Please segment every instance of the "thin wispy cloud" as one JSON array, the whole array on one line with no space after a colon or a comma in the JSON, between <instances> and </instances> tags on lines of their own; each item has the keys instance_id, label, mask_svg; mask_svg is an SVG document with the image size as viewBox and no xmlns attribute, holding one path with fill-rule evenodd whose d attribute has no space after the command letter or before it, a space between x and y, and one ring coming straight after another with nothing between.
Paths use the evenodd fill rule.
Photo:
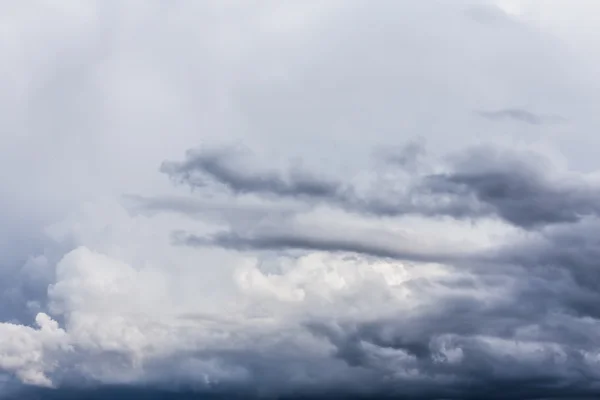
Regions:
<instances>
[{"instance_id":1,"label":"thin wispy cloud","mask_svg":"<svg viewBox=\"0 0 600 400\"><path fill-rule=\"evenodd\" d=\"M494 111L477 111L478 115L486 119L493 121L512 120L512 121L524 123L532 125L538 125L556 123L566 121L563 117L552 115L545 115L539 114L520 108L508 108Z\"/></svg>"}]
</instances>

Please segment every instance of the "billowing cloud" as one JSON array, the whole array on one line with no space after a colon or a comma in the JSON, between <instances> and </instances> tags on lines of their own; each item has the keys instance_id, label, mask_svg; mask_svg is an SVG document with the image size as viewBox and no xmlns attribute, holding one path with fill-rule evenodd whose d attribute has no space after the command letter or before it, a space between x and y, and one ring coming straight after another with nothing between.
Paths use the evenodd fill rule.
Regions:
<instances>
[{"instance_id":1,"label":"billowing cloud","mask_svg":"<svg viewBox=\"0 0 600 400\"><path fill-rule=\"evenodd\" d=\"M551 159L530 151L513 151L482 146L477 146L452 155L450 164L444 172L417 174L411 170L412 180L404 181L404 186L398 190L376 181L361 193L350 181L324 181L309 177L317 174L304 173L303 181L293 180L286 183L277 172L253 173L249 175L248 168L220 168L217 174L213 169L213 157L211 152L206 157L198 152L195 156L189 155L185 162L164 164L162 170L172 177L179 179L194 188L199 189L213 182L224 185L235 195L251 194L266 197L272 196L326 204L354 212L377 216L398 216L412 214L431 216L448 216L456 218L477 218L488 215L495 215L511 224L525 228L530 228L543 225L577 221L584 217L598 214L597 198L600 194L600 186L584 176L576 176L556 171ZM409 145L398 153L401 167L408 156L420 156L423 148ZM222 150L220 156L233 155ZM388 171L374 171L375 176ZM390 155L389 159L392 163L397 160Z\"/></svg>"},{"instance_id":2,"label":"billowing cloud","mask_svg":"<svg viewBox=\"0 0 600 400\"><path fill-rule=\"evenodd\" d=\"M177 2L89 2L0 5L0 24L3 28L0 103L3 108L0 168L0 297L0 398L382 398L449 399L516 398L520 399L598 397L600 379L598 261L600 257L597 159L598 89L592 4L503 0L469 1L332 1L325 4L266 1L251 7L234 1ZM557 124L559 115L568 117L569 124Z\"/></svg>"},{"instance_id":3,"label":"billowing cloud","mask_svg":"<svg viewBox=\"0 0 600 400\"><path fill-rule=\"evenodd\" d=\"M428 215L447 214L469 217L478 213L475 205L471 205L466 202L447 202L446 199L429 198L430 202L424 201L418 202L417 194L400 188L387 188L373 185L362 192L351 183L338 180L317 178L318 174L294 170L287 172L263 171L251 172L252 166L226 166L227 160L231 162L235 154L224 149L214 152L189 152L184 162L165 162L160 170L172 178L184 183L197 190L212 183L222 185L230 192L237 195L256 195L264 197L275 197L326 204L365 214L394 216L415 213ZM401 160L419 149L409 146L399 154ZM391 162L396 161L390 157Z\"/></svg>"},{"instance_id":4,"label":"billowing cloud","mask_svg":"<svg viewBox=\"0 0 600 400\"><path fill-rule=\"evenodd\" d=\"M548 160L535 154L512 154L488 148L479 148L467 152L460 156L456 166L452 172L439 174L429 177L428 188L437 193L449 193L464 196L473 195L481 202L492 207L497 215L512 224L528 228L547 224L575 222L586 216L599 215L596 200L600 194L600 189L596 182L591 182L583 176L553 173L553 166Z\"/></svg>"}]
</instances>

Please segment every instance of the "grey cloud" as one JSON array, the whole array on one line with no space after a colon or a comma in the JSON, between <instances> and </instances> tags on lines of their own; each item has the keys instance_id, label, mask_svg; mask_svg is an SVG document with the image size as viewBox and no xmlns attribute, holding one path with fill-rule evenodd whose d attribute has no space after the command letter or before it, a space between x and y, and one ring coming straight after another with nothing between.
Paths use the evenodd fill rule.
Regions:
<instances>
[{"instance_id":1,"label":"grey cloud","mask_svg":"<svg viewBox=\"0 0 600 400\"><path fill-rule=\"evenodd\" d=\"M36 236L50 220L60 219L83 200L128 191L150 193L154 196L134 199L134 207L147 213L167 211L226 224L230 231L213 237L179 236L184 244L217 246L246 251L308 251L353 252L363 256L452 262L453 278L422 280L406 283L427 303L406 314L373 320L367 313L356 321L307 321L308 329L331 343L332 355L314 358L310 352L285 346L255 351L254 342L234 351L211 349L194 356L245 371L246 386L224 381L215 393L206 393L194 364L175 356L146 374L178 383L191 375L192 384L171 390L140 384L134 386L47 390L25 388L15 399L249 397L293 392L291 398L388 397L473 399L598 397L597 372L598 292L597 189L583 180L557 181L544 169L507 157L490 166L489 153L452 165L449 171L422 179L423 158L418 148L399 151L388 160L415 180L408 187L380 176L363 190L348 178L365 167L359 159L374 144L394 146L413 135L426 135L433 147L463 149L482 123L468 114L475 104L520 104L524 99L540 110L556 110L582 118L572 135L555 135L553 123L561 118L520 109L483 111L483 119L516 121L514 132L499 131L504 124L485 124L489 134L515 138L532 125L539 138L553 137L577 165L595 165L595 137L589 134L595 115L597 75L580 67L581 57L594 66L586 40L576 40L584 51L563 47L556 42L577 36L564 29L557 40L484 4L472 16L485 24L464 23L463 2L373 2L351 0L322 21L272 1L257 7L230 7L229 2L170 2L170 6L90 2L89 7L49 6L40 13L21 5L0 14L13 34L0 45L3 52L1 95L5 112L0 148L7 149L1 182L3 193L0 234L7 239L0 246L0 320L29 321L28 300L44 303L53 271L37 280L23 270L30 254L43 254L47 244ZM496 216L513 225L529 229L536 238L506 245L485 255L447 254L438 249L419 250L367 233L297 231L278 223L315 205L326 205L371 217L413 214L471 219ZM199 201L160 195L151 170L162 160L176 157L200 138L211 144L236 137L282 153L346 162L349 169L341 173L240 166L230 153L192 153L182 162L165 162L162 171L193 186ZM109 243L101 248L127 248L137 237L110 240L112 219L100 222ZM59 366L56 375L71 375L89 353ZM442 350L443 345L462 351L463 360L453 365ZM219 268L199 255L197 267ZM521 346L516 356L504 347L516 342ZM260 198L252 205L244 204L246 193ZM222 332L235 342L236 334L221 324ZM529 342L542 347L532 355L527 351ZM272 337L283 342L287 326ZM501 346L485 342L485 338L505 340ZM85 237L82 244L94 247L96 240ZM214 183L228 190L215 196ZM32 214L40 214L44 222L28 220ZM133 252L153 251L140 245ZM551 347L556 346L565 354L557 356ZM453 295L440 296L434 287ZM18 232L27 225L35 232Z\"/></svg>"},{"instance_id":2,"label":"grey cloud","mask_svg":"<svg viewBox=\"0 0 600 400\"><path fill-rule=\"evenodd\" d=\"M476 113L483 118L494 121L507 120L511 120L533 125L539 125L549 123L554 123L564 121L564 118L551 115L543 115L531 112L525 109L517 108L509 108L493 111L477 111Z\"/></svg>"},{"instance_id":3,"label":"grey cloud","mask_svg":"<svg viewBox=\"0 0 600 400\"><path fill-rule=\"evenodd\" d=\"M492 371L485 368L496 368L504 363L497 354L491 354L486 344L477 339L482 336L510 341L532 341L539 344L556 346L559 352L541 363L552 363L553 369L544 372L549 383L587 381L598 378L594 366L585 361L583 353L596 351L597 345L594 333L599 326L600 310L597 305L599 300L597 261L600 246L597 242L598 220L574 225L561 226L543 236L543 240L533 239L502 247L491 258L495 259L490 270L481 264L474 269L458 267L456 271L458 281L437 282L459 290L442 298L433 298L427 306L418 308L413 314L399 316L395 319L353 323L345 327L333 329L329 322L310 323L308 327L329 338L338 349L338 356L352 365L370 365L372 356L362 343L369 343L380 348L391 348L403 350L416 357L420 370L441 372L445 367L434 362L432 347L438 339L449 335L460 343L460 347L469 351L464 363L450 368L449 372L458 376L476 378L486 382L507 379L516 371L531 378L531 369L517 360L510 360L514 365L498 370L508 374L505 378L489 375ZM507 291L503 298L481 302L462 292L469 280L461 282L461 271L475 273L474 283L485 291L500 287ZM420 288L423 299L428 297L428 286ZM514 270L511 265L521 267Z\"/></svg>"},{"instance_id":4,"label":"grey cloud","mask_svg":"<svg viewBox=\"0 0 600 400\"><path fill-rule=\"evenodd\" d=\"M180 179L194 186L202 186L206 183L201 174L224 185L234 193L239 194L256 193L265 195L288 196L292 197L299 196L305 196L311 198L324 198L336 196L342 189L339 183L317 177L299 169L293 170L284 175L274 171L244 171L229 164L232 153L222 148L220 151L204 152L189 151L185 161L180 163L174 162L166 162L160 167L161 171L176 179Z\"/></svg>"},{"instance_id":5,"label":"grey cloud","mask_svg":"<svg viewBox=\"0 0 600 400\"><path fill-rule=\"evenodd\" d=\"M233 201L228 198L198 199L187 196L150 196L128 195L123 197L123 202L132 213L141 212L150 216L159 213L172 213L179 214L193 218L208 221L214 221L220 223L233 224L237 226L257 223L263 220L284 220L295 214L307 210L306 206L294 204L284 204L280 202L253 202Z\"/></svg>"},{"instance_id":6,"label":"grey cloud","mask_svg":"<svg viewBox=\"0 0 600 400\"><path fill-rule=\"evenodd\" d=\"M490 148L480 148L463 153L461 162L457 163L453 172L429 176L424 185L431 193L457 195L460 199L473 194L481 203L491 206L496 214L513 225L528 228L533 228L550 224L576 222L585 216L597 215L600 210L598 203L600 196L600 188L581 179L575 180L558 179L548 174L547 159L528 159L526 154L509 154Z\"/></svg>"},{"instance_id":7,"label":"grey cloud","mask_svg":"<svg viewBox=\"0 0 600 400\"><path fill-rule=\"evenodd\" d=\"M304 173L302 180L292 177L288 182L277 173L248 173L226 165L231 153L222 152L215 154L190 153L186 161L179 163L165 163L162 170L170 176L181 180L193 187L200 187L206 184L202 176L207 176L228 187L233 194L253 194L261 196L290 198L328 204L353 212L377 216L396 216L410 214L475 219L487 216L496 215L513 225L529 229L550 224L575 222L587 215L596 215L600 210L596 200L600 197L600 189L582 179L571 182L549 174L548 161L543 158L524 153L502 151L489 147L481 147L465 150L456 154L450 172L429 175L422 178L417 176L400 191L394 191L380 183L360 193L350 182L317 179L315 174ZM398 162L403 165L423 152L421 147L415 145L404 148L398 155Z\"/></svg>"},{"instance_id":8,"label":"grey cloud","mask_svg":"<svg viewBox=\"0 0 600 400\"><path fill-rule=\"evenodd\" d=\"M164 162L160 170L173 179L184 183L195 189L206 188L211 182L223 185L234 195L252 194L269 198L275 197L296 199L333 205L349 211L379 216L393 216L410 214L433 215L452 215L460 218L479 216L488 212L467 199L454 200L443 196L421 200L417 197L418 193L410 191L410 187L394 192L380 185L361 193L348 181L319 178L316 172L293 170L286 173L271 171L246 171L240 166L234 164L236 154L228 149L223 148L213 151L189 151L184 162ZM387 156L388 161L409 168L424 151L421 145L415 144L406 146L397 154Z\"/></svg>"},{"instance_id":9,"label":"grey cloud","mask_svg":"<svg viewBox=\"0 0 600 400\"><path fill-rule=\"evenodd\" d=\"M14 390L3 398L7 399L42 400L40 399L56 400L76 400L80 399L101 400L113 399L118 400L134 399L149 400L183 400L204 399L208 400L241 399L247 398L247 393L239 393L237 394L232 391L225 393L212 393L205 391L189 389L181 389L177 390L158 387L144 387L121 385L107 385L102 387L72 388L51 389L23 388Z\"/></svg>"},{"instance_id":10,"label":"grey cloud","mask_svg":"<svg viewBox=\"0 0 600 400\"><path fill-rule=\"evenodd\" d=\"M4 239L0 245L0 321L11 321L17 323L28 323L37 312L44 310L47 299L47 286L54 280L54 271L52 266L63 250L61 246L56 245L41 233L21 229L22 227L9 223L6 218L7 225L0 227L0 234Z\"/></svg>"},{"instance_id":11,"label":"grey cloud","mask_svg":"<svg viewBox=\"0 0 600 400\"><path fill-rule=\"evenodd\" d=\"M532 276L544 276L550 281L555 281L572 288L567 292L559 293L565 301L565 306L579 314L591 316L595 318L600 317L600 309L597 305L600 298L598 287L600 283L600 272L598 268L598 261L600 257L600 242L597 238L600 231L600 224L597 218L583 220L576 224L555 227L547 230L540 236L501 247L496 255L499 262L511 263L523 266Z\"/></svg>"},{"instance_id":12,"label":"grey cloud","mask_svg":"<svg viewBox=\"0 0 600 400\"><path fill-rule=\"evenodd\" d=\"M433 399L462 400L547 400L554 399L577 400L594 400L596 392L593 388L577 387L560 387L542 382L536 382L539 387L515 380L497 383L496 385L482 386L474 384L464 384L462 390L427 386L425 388L406 385L406 390L409 394L398 393L382 384L384 388L377 391L365 391L365 393L348 393L347 387L343 389L276 396L280 400L355 400L378 399L396 399L429 400ZM123 400L133 398L143 400L190 400L259 399L270 398L265 395L255 394L245 390L217 392L217 393L191 389L169 390L162 388L142 388L122 385L101 388L45 390L41 389L28 389L16 392L13 396L6 396L7 399L39 400L43 399L54 400L72 400L79 399L102 400L108 399Z\"/></svg>"},{"instance_id":13,"label":"grey cloud","mask_svg":"<svg viewBox=\"0 0 600 400\"><path fill-rule=\"evenodd\" d=\"M339 323L324 321L308 323L308 328L316 334L327 338L336 348L335 355L351 366L373 369L383 376L395 373L394 353L401 352L413 358L406 367L419 371L414 380L407 379L407 385L416 385L418 392L425 386L436 391L456 391L457 397L473 395L479 390L490 392L504 386L513 386L515 398L526 398L570 391L576 388L585 393L587 384L598 378L594 365L585 361L584 351L594 352L596 347L593 333L598 327L598 321L589 322L545 308L544 303L551 293L536 292L534 297L516 286L510 298L500 301L482 303L465 295L454 295L439 299L409 315L398 315L392 319L367 322L349 321ZM540 348L533 357L517 352L505 356L502 341L509 346L513 343L532 343ZM461 362L453 362L447 352L451 347L460 353ZM502 393L503 398L511 398L509 390ZM534 329L530 335L528 329Z\"/></svg>"},{"instance_id":14,"label":"grey cloud","mask_svg":"<svg viewBox=\"0 0 600 400\"><path fill-rule=\"evenodd\" d=\"M582 396L591 395L599 390L591 384L600 378L589 354L595 354L597 347L595 336L600 319L597 261L600 257L596 199L597 189L575 174L569 181L553 174L545 158L528 153L504 152L488 147L464 151L451 158L449 173L425 176L413 189L415 193L433 196L448 196L460 205L481 203L491 213L514 225L532 230L533 234L522 240L499 245L484 254L470 254L464 251L446 255L438 249L420 250L372 235L295 230L293 226L261 226L246 230L233 230L204 238L181 232L174 236L175 243L191 246L215 246L242 251L264 251L283 252L291 250L357 253L365 256L417 261L434 261L453 265L453 279L435 278L407 283L424 302L411 312L373 320L306 320L303 325L317 337L327 339L334 348L332 357L341 361L350 369L364 370L364 390L384 390L389 394L419 398L495 398L492 393L501 391L497 398L530 398ZM385 378L398 375L399 358L403 369L413 371L414 375L397 378L396 384L388 384ZM502 296L493 295L483 299L474 298L468 291L476 288L481 293L491 293L502 288ZM431 289L442 285L448 291L441 295Z\"/></svg>"},{"instance_id":15,"label":"grey cloud","mask_svg":"<svg viewBox=\"0 0 600 400\"><path fill-rule=\"evenodd\" d=\"M383 149L378 153L385 161L391 163L391 164L400 166L401 168L410 172L416 172L419 168L424 166L424 160L427 154L425 141L422 139L412 141L400 147L395 147L391 149L387 148Z\"/></svg>"},{"instance_id":16,"label":"grey cloud","mask_svg":"<svg viewBox=\"0 0 600 400\"><path fill-rule=\"evenodd\" d=\"M479 4L475 5L472 5L466 8L465 15L477 22L487 24L512 22L510 16L499 7L495 5L489 4Z\"/></svg>"},{"instance_id":17,"label":"grey cloud","mask_svg":"<svg viewBox=\"0 0 600 400\"><path fill-rule=\"evenodd\" d=\"M477 256L468 254L445 252L439 251L439 253L420 251L407 245L402 246L401 243L390 243L390 241L365 240L364 235L362 238L327 235L314 235L299 233L292 230L286 231L280 229L276 231L265 230L248 234L242 234L235 232L218 233L208 237L201 237L183 232L175 232L173 236L174 243L193 247L214 246L241 251L273 251L277 252L298 250L303 251L321 251L339 253L354 253L367 256L403 260L452 263L458 260L467 260Z\"/></svg>"}]
</instances>

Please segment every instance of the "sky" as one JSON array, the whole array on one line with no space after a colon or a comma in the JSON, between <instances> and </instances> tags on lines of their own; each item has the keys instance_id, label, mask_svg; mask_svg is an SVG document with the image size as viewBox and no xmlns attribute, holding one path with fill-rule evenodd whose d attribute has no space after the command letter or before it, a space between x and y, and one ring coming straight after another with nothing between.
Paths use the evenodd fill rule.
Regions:
<instances>
[{"instance_id":1,"label":"sky","mask_svg":"<svg viewBox=\"0 0 600 400\"><path fill-rule=\"evenodd\" d=\"M562 399L597 398L600 393L600 171L598 163L600 79L597 75L600 3L592 0L396 0L258 1L33 0L16 2L0 1L0 192L0 399L106 399L261 398Z\"/></svg>"}]
</instances>

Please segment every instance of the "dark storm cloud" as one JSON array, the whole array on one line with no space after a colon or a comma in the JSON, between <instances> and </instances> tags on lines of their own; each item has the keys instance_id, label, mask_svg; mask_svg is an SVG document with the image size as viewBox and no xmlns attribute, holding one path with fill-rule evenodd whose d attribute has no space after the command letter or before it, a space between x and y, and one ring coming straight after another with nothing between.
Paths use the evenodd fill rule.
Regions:
<instances>
[{"instance_id":1,"label":"dark storm cloud","mask_svg":"<svg viewBox=\"0 0 600 400\"><path fill-rule=\"evenodd\" d=\"M175 179L180 179L194 186L204 186L206 177L222 184L234 193L239 194L255 193L259 194L294 197L325 198L335 197L342 189L340 184L334 181L322 179L299 169L293 170L284 175L274 171L244 171L230 164L232 152L223 150L210 152L188 152L185 162L164 162L160 170Z\"/></svg>"},{"instance_id":2,"label":"dark storm cloud","mask_svg":"<svg viewBox=\"0 0 600 400\"><path fill-rule=\"evenodd\" d=\"M32 389L17 392L19 399L136 398L156 399L211 398L289 398L316 399L333 398L498 399L580 398L597 395L600 391L594 384L600 376L590 358L596 353L600 297L598 265L600 254L600 223L593 217L579 218L593 197L593 191L581 182L562 183L551 178L539 160L518 154L478 149L464 152L454 159L447 174L427 177L413 190L435 196L451 196L460 204L474 198L511 223L522 227L545 226L517 243L506 243L485 254L469 254L462 248L451 254L438 249L422 249L379 235L322 229L301 230L293 225L264 224L242 228L231 221L229 232L203 237L180 233L174 237L176 243L191 246L215 246L242 251L266 251L281 252L290 250L358 253L371 257L452 263L452 276L420 278L404 283L421 302L413 308L384 318L322 319L307 316L299 323L309 332L331 345L331 355L322 359L295 355L278 348L265 353L257 349L208 349L198 354L197 358L217 360L221 366L244 369L248 377L242 385L224 382L208 390L202 387L143 386L48 390ZM169 209L186 215L227 214L229 205L168 197L152 199L133 197L148 209L160 210ZM534 213L534 206L543 200L548 202L542 213ZM175 377L180 376L171 365L180 365L178 361L167 363ZM304 374L311 376L311 381L294 380ZM258 205L260 217L270 219ZM278 198L285 198L288 192L278 191ZM551 216L555 206L558 217Z\"/></svg>"},{"instance_id":3,"label":"dark storm cloud","mask_svg":"<svg viewBox=\"0 0 600 400\"><path fill-rule=\"evenodd\" d=\"M488 148L480 148L463 153L460 160L452 172L429 176L423 187L432 194L445 194L463 198L474 195L480 203L490 206L499 217L516 226L527 228L533 228L550 224L578 222L584 216L597 215L600 210L600 192L599 188L580 179L576 180L558 179L548 174L547 170L551 167L546 164L544 159L528 159L526 154L511 154Z\"/></svg>"},{"instance_id":4,"label":"dark storm cloud","mask_svg":"<svg viewBox=\"0 0 600 400\"><path fill-rule=\"evenodd\" d=\"M180 232L174 235L174 243L192 246L214 246L241 251L309 251L346 252L372 257L443 263L452 266L452 276L413 279L404 283L421 302L412 309L386 318L334 320L305 319L302 325L316 337L324 339L332 345L332 358L342 363L351 371L362 371L355 380L365 396L378 397L380 393L401 398L498 399L583 398L600 393L600 388L594 384L600 377L593 360L597 351L596 333L600 326L600 274L598 264L600 254L599 189L581 176L557 176L548 160L532 153L499 150L492 147L479 147L462 151L452 156L444 173L416 176L405 197L391 200L375 195L379 187L365 195L342 181L321 192L300 190L277 174L266 174L255 180L261 184L239 183L243 172L229 169L225 184L238 183L245 191L229 188L233 194L252 193L281 199L290 197L333 205L349 211L375 216L408 213L469 218L494 215L514 226L529 229L529 234L518 241L502 243L482 254L471 254L462 249L450 254L438 249L422 249L366 232L354 234L329 230L301 231L290 225L268 224L241 230L235 228L210 236L202 237ZM413 170L424 151L418 147L407 147L385 161L407 171ZM191 185L196 183L188 176L174 174ZM208 174L219 181L224 175ZM188 170L176 168L165 172Z\"/></svg>"},{"instance_id":5,"label":"dark storm cloud","mask_svg":"<svg viewBox=\"0 0 600 400\"><path fill-rule=\"evenodd\" d=\"M332 205L353 212L375 216L396 216L410 214L429 216L448 216L460 219L473 219L494 215L516 226L529 229L551 224L576 222L585 216L599 214L600 189L580 179L576 181L560 180L549 174L547 160L524 153L501 152L490 147L465 150L457 155L449 172L430 175L423 178L417 177L399 192L392 191L383 184L375 185L365 192L360 192L350 182L316 179L317 173L285 174L273 172L253 173L234 168L227 160L233 154L222 151L215 153L189 153L186 161L165 163L161 170L175 179L179 179L196 188L207 184L204 179L209 178L228 187L233 194L247 194L304 200ZM421 146L415 144L406 147L395 154L387 156L388 161L411 169L425 152Z\"/></svg>"},{"instance_id":6,"label":"dark storm cloud","mask_svg":"<svg viewBox=\"0 0 600 400\"><path fill-rule=\"evenodd\" d=\"M551 289L554 294L560 302L560 307L576 315L584 317L600 318L600 289L600 239L600 222L596 217L574 224L559 226L546 230L543 234L530 239L509 245L502 246L495 256L499 263L507 263L522 266L531 279L543 279L546 288Z\"/></svg>"},{"instance_id":7,"label":"dark storm cloud","mask_svg":"<svg viewBox=\"0 0 600 400\"><path fill-rule=\"evenodd\" d=\"M516 398L542 397L556 394L558 398L573 389L581 390L580 395L597 391L590 383L600 378L596 367L587 357L597 351L596 331L600 328L600 300L598 262L600 258L599 221L561 226L544 235L502 247L490 257L496 261L486 266L465 267L458 265L452 280L437 279L410 283L418 298L427 299L426 303L411 312L399 314L393 318L364 321L308 321L306 327L316 335L327 338L335 347L334 355L350 366L375 370L382 374L394 372L394 364L385 362L386 353L400 351L413 358L407 368L413 368L426 378L438 376L440 380L408 381L421 389L426 384L429 388L438 386L441 391L454 389L463 396L473 395L472 389L493 391L502 388L518 387ZM519 351L507 357L502 346L528 342L540 347L521 357ZM447 345L461 350L461 363L448 363L442 348ZM468 292L474 288L490 294L488 298L477 299ZM442 285L452 292L441 295L431 290L433 286ZM494 297L494 290L502 288L502 296Z\"/></svg>"},{"instance_id":8,"label":"dark storm cloud","mask_svg":"<svg viewBox=\"0 0 600 400\"><path fill-rule=\"evenodd\" d=\"M537 114L527 110L518 108L509 108L493 111L479 111L475 112L480 116L491 121L511 120L533 125L539 125L547 123L553 123L563 121L563 118L555 116Z\"/></svg>"},{"instance_id":9,"label":"dark storm cloud","mask_svg":"<svg viewBox=\"0 0 600 400\"><path fill-rule=\"evenodd\" d=\"M594 352L596 348L594 333L599 326L596 320L592 323L564 313L558 313L547 305L554 293L542 290L533 291L515 283L508 297L502 301L479 301L465 294L456 294L435 299L436 301L409 314L398 315L394 318L365 322L310 322L307 327L317 336L327 338L335 348L334 355L352 367L374 370L383 376L397 372L396 357L406 360L402 367L418 371L418 376L405 377L406 385L401 392L406 395L430 393L431 398L445 394L453 394L451 398L488 398L539 398L554 396L562 399L566 394L579 395L594 393L597 389L590 384L600 377L593 364L586 361L585 352ZM448 349L460 351L460 362L453 361ZM537 348L527 349L526 343L532 343ZM509 354L505 351L515 345Z\"/></svg>"},{"instance_id":10,"label":"dark storm cloud","mask_svg":"<svg viewBox=\"0 0 600 400\"><path fill-rule=\"evenodd\" d=\"M288 395L274 396L256 394L247 391L215 393L195 390L167 390L159 388L147 388L120 386L89 389L60 389L56 390L40 389L30 389L18 391L14 395L4 397L10 400L78 400L82 399L97 400L123 400L127 399L154 400L222 400L267 399L290 400L371 400L375 399L420 400L543 400L557 399L572 400L593 400L596 393L593 389L566 387L559 387L543 382L522 382L516 380L499 383L493 386L480 386L476 384L465 384L463 390L437 387L417 387L407 383L407 395L381 385L386 388L361 394L350 393L345 389L323 391L319 393L301 393Z\"/></svg>"},{"instance_id":11,"label":"dark storm cloud","mask_svg":"<svg viewBox=\"0 0 600 400\"><path fill-rule=\"evenodd\" d=\"M428 170L424 149L414 144L390 153L381 170L361 171L374 178L365 184L349 172L280 167L240 163L237 154L226 150L190 152L182 162L164 162L161 172L192 187L196 198L137 197L133 208L149 213L169 211L198 220L216 220L230 230L213 236L175 235L175 243L252 252L323 251L375 258L442 262L448 275L431 277L421 264L388 282L363 279L360 262L355 285L338 264L340 290L330 290L318 267L315 283L305 282L301 265L291 283L308 294L306 301L288 302L270 298L257 281L246 282L257 290L228 298L234 264L203 252L189 259L152 246L161 235L161 220L151 230L100 207L91 222L78 217L69 222L79 245L112 258L116 257L132 268L99 270L102 265L82 257L59 277L20 273L30 254L45 253L46 245L24 251L12 225L28 225L27 216L56 202L69 213L80 201L142 187L155 182L140 173L200 138L208 142L241 138L274 151L354 163L357 155L375 143L391 143L412 133L430 135L440 148L459 147L474 136L470 118L461 118L478 100L527 102L567 113L594 109L596 84L578 64L581 53L563 47L541 31L555 22L533 26L473 0L414 2L349 0L321 21L310 16L324 7L286 8L278 2L239 8L192 1L185 7L161 4L155 12L137 7L58 7L66 18L44 20L45 12L5 12L11 36L5 47L7 84L2 137L19 137L0 146L7 149L2 193L24 207L8 208L0 218L1 252L9 253L10 271L0 273L0 320L29 319L26 301L48 302L48 284L63 283L56 291L72 310L59 321L69 335L64 354L52 355L55 338L45 327L35 337L18 331L6 341L0 333L0 367L14 372L20 358L29 359L17 373L35 373L47 368L58 390L24 388L14 399L144 399L299 398L522 399L600 397L599 349L600 315L600 232L597 188L583 179L562 179L530 157L483 150L465 151L442 172ZM291 217L315 207L337 208L366 217L415 215L475 220L492 216L526 230L518 241L500 244L484 254L471 254L460 245L452 253L385 236L386 226L402 227L402 221L369 221L382 230L354 232L327 218L302 231ZM544 127L559 119L518 108L481 112L492 132L506 121L525 127ZM170 320L179 312L193 312L197 306L224 317L202 325ZM132 289L133 319L127 307L108 307L122 291ZM71 86L73 68L88 63L89 79ZM230 319L221 292L230 300L241 300L242 311ZM479 3L471 17L486 25L465 21L463 4ZM97 378L101 387L69 388L69 383ZM584 121L575 137L587 140L594 119ZM141 380L129 387L102 386L112 380ZM86 62L72 58L81 54L102 54ZM578 25L559 24L561 35ZM570 153L596 147L575 145ZM455 235L441 223L442 235ZM239 320L241 329L232 328L231 320ZM395 173L411 179L397 181Z\"/></svg>"},{"instance_id":12,"label":"dark storm cloud","mask_svg":"<svg viewBox=\"0 0 600 400\"><path fill-rule=\"evenodd\" d=\"M97 400L106 400L110 399L119 400L133 399L148 400L207 400L240 399L248 398L243 394L230 393L225 394L215 393L208 393L204 391L185 390L168 390L161 388L130 386L112 386L108 385L103 387L81 388L41 389L35 388L24 388L20 390L16 390L12 395L4 397L7 399L32 400L78 400L82 399Z\"/></svg>"},{"instance_id":13,"label":"dark storm cloud","mask_svg":"<svg viewBox=\"0 0 600 400\"><path fill-rule=\"evenodd\" d=\"M456 218L473 218L495 215L514 226L527 229L536 234L518 242L499 245L494 249L481 254L469 253L459 249L454 252L446 252L439 249L418 249L399 238L384 237L374 232L337 232L316 227L311 231L295 229L288 221L281 220L276 224L261 224L259 228L247 225L243 230L230 224L230 230L202 238L181 232L173 237L176 243L191 246L214 246L241 251L267 251L274 252L303 251L345 252L374 257L416 261L437 262L454 265L472 273L479 279L490 279L490 274L497 274L501 277L518 277L522 282L522 296L526 293L528 302L586 317L600 317L600 310L596 305L600 299L599 295L600 275L597 261L600 257L600 231L597 219L600 195L599 189L579 175L563 176L555 174L548 160L534 153L498 150L492 147L480 147L462 151L450 158L448 172L418 178L416 184L409 189L412 202L402 199L397 203L383 200L342 197L334 190L320 200L347 210L372 215L397 215L395 205L404 204L404 211L424 215L444 215ZM516 321L532 320L530 316L522 315ZM509 303L507 310L516 304ZM338 186L350 187L350 183Z\"/></svg>"},{"instance_id":14,"label":"dark storm cloud","mask_svg":"<svg viewBox=\"0 0 600 400\"><path fill-rule=\"evenodd\" d=\"M189 151L184 162L164 162L160 170L173 179L184 183L195 189L207 188L210 183L222 184L234 195L252 194L269 198L287 198L331 205L353 212L377 216L393 216L410 214L433 215L451 215L460 218L479 216L488 212L467 199L454 199L441 196L431 197L423 201L416 197L419 193L411 193L408 187L402 192L389 193L388 188L377 186L363 194L348 181L319 178L320 173L293 169L284 173L273 171L259 171L235 165L235 153L227 149L222 149L215 151ZM385 158L389 162L411 171L425 152L421 144L415 143L402 148L395 154L388 153Z\"/></svg>"}]
</instances>

